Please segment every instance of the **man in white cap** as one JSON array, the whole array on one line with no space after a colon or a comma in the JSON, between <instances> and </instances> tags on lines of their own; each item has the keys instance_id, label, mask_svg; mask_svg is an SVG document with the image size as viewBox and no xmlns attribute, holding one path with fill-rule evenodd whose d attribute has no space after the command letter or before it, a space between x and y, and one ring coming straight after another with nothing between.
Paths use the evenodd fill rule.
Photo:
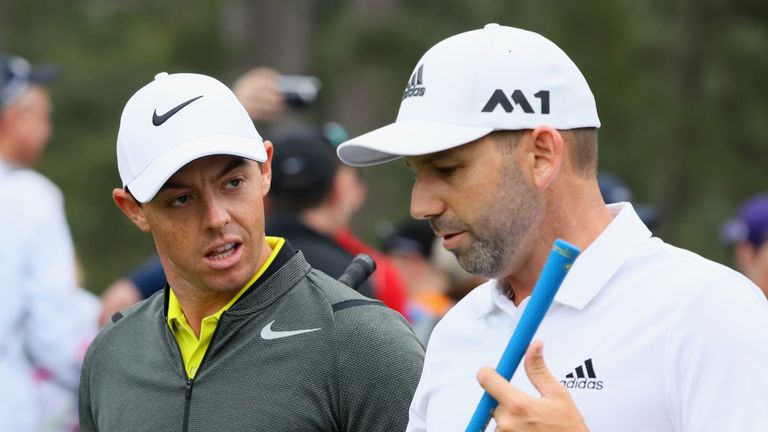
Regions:
<instances>
[{"instance_id":1,"label":"man in white cap","mask_svg":"<svg viewBox=\"0 0 768 432\"><path fill-rule=\"evenodd\" d=\"M424 353L406 322L400 315L316 270L282 238L265 237L263 199L270 187L273 144L261 139L242 105L225 85L205 75L161 73L126 102L117 139L117 160L123 187L113 190L113 199L128 218L142 230L152 234L168 283L166 289L112 317L96 338L86 356L80 387L81 431L165 431L172 430L219 431L282 430L305 431L381 431L404 430L407 420L407 407L415 389Z\"/></svg>"},{"instance_id":2,"label":"man in white cap","mask_svg":"<svg viewBox=\"0 0 768 432\"><path fill-rule=\"evenodd\" d=\"M352 165L369 165L404 157L415 174L411 206L412 216L429 220L446 248L454 253L465 270L493 278L473 291L448 313L432 334L420 383L410 409L409 431L464 431L485 388L500 404L494 415L499 430L700 431L768 431L768 306L756 286L734 271L654 238L628 202L605 206L596 180L598 115L593 95L580 71L562 50L539 34L489 23L485 28L456 35L436 44L422 56L408 82L396 122L342 144L337 151L342 160ZM559 236L583 250L568 274L525 357L524 364L508 383L486 365L495 367L525 307L554 241ZM547 348L544 364L542 342Z\"/></svg>"}]
</instances>

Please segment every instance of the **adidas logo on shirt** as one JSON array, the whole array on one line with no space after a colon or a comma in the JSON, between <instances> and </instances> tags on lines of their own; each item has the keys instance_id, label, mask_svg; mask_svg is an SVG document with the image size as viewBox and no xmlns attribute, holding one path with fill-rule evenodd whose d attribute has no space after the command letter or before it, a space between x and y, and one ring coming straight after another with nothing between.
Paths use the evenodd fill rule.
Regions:
<instances>
[{"instance_id":1,"label":"adidas logo on shirt","mask_svg":"<svg viewBox=\"0 0 768 432\"><path fill-rule=\"evenodd\" d=\"M423 65L420 65L417 70L413 73L405 90L401 99L403 100L409 97L413 97L424 96L426 88L423 84Z\"/></svg>"},{"instance_id":2,"label":"adidas logo on shirt","mask_svg":"<svg viewBox=\"0 0 768 432\"><path fill-rule=\"evenodd\" d=\"M602 390L604 385L602 380L598 380L593 366L592 359L587 359L584 364L575 368L575 371L567 374L564 380L559 381L562 385L569 389L579 389Z\"/></svg>"}]
</instances>

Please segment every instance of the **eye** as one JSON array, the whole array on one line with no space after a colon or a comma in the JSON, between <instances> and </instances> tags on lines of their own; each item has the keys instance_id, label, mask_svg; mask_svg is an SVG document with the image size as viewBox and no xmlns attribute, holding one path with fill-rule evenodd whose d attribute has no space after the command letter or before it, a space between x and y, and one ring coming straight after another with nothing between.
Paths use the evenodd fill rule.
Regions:
<instances>
[{"instance_id":1,"label":"eye","mask_svg":"<svg viewBox=\"0 0 768 432\"><path fill-rule=\"evenodd\" d=\"M229 180L226 185L227 188L231 189L235 189L241 186L244 180L241 178L235 178L230 180Z\"/></svg>"},{"instance_id":2,"label":"eye","mask_svg":"<svg viewBox=\"0 0 768 432\"><path fill-rule=\"evenodd\" d=\"M460 167L457 165L446 165L442 166L435 166L435 170L440 174L443 176L450 176L454 174L458 171Z\"/></svg>"},{"instance_id":3,"label":"eye","mask_svg":"<svg viewBox=\"0 0 768 432\"><path fill-rule=\"evenodd\" d=\"M169 201L169 206L172 207L181 207L185 205L185 204L189 202L190 196L188 195L181 195L177 197L176 197Z\"/></svg>"}]
</instances>

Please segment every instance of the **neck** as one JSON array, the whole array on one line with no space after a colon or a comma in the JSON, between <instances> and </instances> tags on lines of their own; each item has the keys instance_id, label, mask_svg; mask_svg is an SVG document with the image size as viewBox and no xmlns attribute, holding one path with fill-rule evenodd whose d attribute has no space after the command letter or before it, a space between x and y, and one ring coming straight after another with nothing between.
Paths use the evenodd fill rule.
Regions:
<instances>
[{"instance_id":1,"label":"neck","mask_svg":"<svg viewBox=\"0 0 768 432\"><path fill-rule=\"evenodd\" d=\"M520 269L504 278L509 288L508 295L517 306L531 294L551 251L555 239L560 238L574 245L583 251L602 233L612 220L612 216L603 201L595 180L579 179L571 182L570 186L556 185L546 199L543 218L540 223L534 226L532 232L535 237L529 240L529 244L521 248L532 252L527 256L522 258L520 263L511 267Z\"/></svg>"},{"instance_id":2,"label":"neck","mask_svg":"<svg viewBox=\"0 0 768 432\"><path fill-rule=\"evenodd\" d=\"M169 276L169 282L185 316L187 322L195 333L199 338L202 319L206 317L214 314L230 301L237 292L207 293L203 293L196 289L188 289L183 282L177 283L171 281Z\"/></svg>"},{"instance_id":3,"label":"neck","mask_svg":"<svg viewBox=\"0 0 768 432\"><path fill-rule=\"evenodd\" d=\"M187 321L197 337L199 337L202 319L216 313L237 295L240 291L264 264L273 251L268 242L264 240L260 257L248 280L244 281L242 285L227 289L213 289L209 287L199 287L179 276L178 272L167 262L161 259L170 286L179 303Z\"/></svg>"},{"instance_id":4,"label":"neck","mask_svg":"<svg viewBox=\"0 0 768 432\"><path fill-rule=\"evenodd\" d=\"M336 209L331 206L324 203L314 208L306 210L301 213L300 219L309 227L321 234L331 237L339 230L345 226L340 220L341 219Z\"/></svg>"}]
</instances>

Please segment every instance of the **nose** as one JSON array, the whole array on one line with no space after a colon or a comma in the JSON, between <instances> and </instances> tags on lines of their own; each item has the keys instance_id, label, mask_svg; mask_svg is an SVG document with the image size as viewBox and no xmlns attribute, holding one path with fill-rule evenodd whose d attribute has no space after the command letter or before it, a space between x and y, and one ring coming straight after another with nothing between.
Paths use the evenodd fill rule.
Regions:
<instances>
[{"instance_id":1,"label":"nose","mask_svg":"<svg viewBox=\"0 0 768 432\"><path fill-rule=\"evenodd\" d=\"M411 196L411 201L410 212L412 217L416 219L430 219L443 213L445 209L445 205L443 201L436 192L434 185L428 181L422 179L422 177L417 177L414 183Z\"/></svg>"},{"instance_id":2,"label":"nose","mask_svg":"<svg viewBox=\"0 0 768 432\"><path fill-rule=\"evenodd\" d=\"M205 215L206 228L216 231L224 227L232 220L229 212L225 205L214 197L210 197L206 200Z\"/></svg>"}]
</instances>

